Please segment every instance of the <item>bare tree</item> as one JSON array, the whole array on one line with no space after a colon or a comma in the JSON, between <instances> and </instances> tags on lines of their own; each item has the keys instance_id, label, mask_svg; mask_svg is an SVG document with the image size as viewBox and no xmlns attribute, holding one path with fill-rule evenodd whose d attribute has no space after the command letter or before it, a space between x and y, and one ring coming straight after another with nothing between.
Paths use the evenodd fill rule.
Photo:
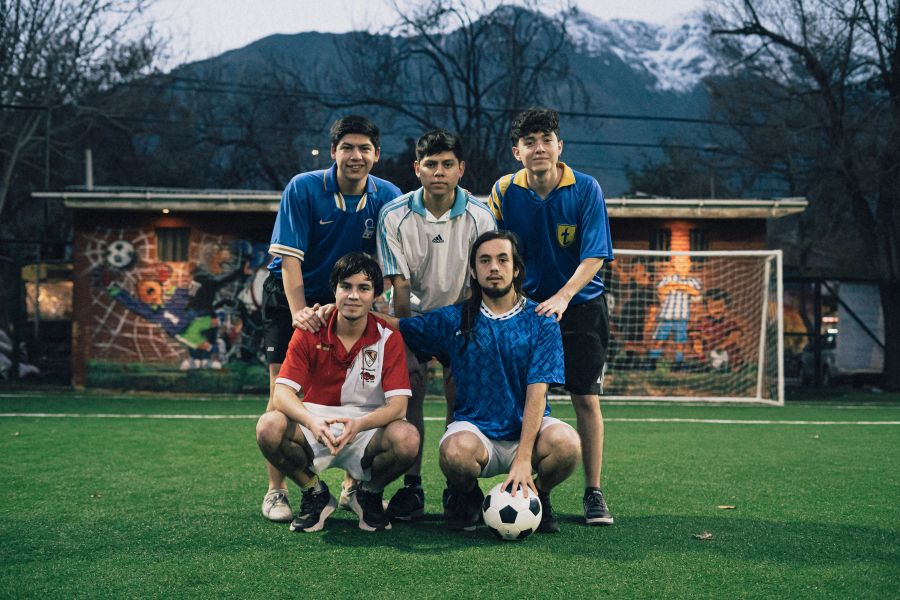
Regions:
<instances>
[{"instance_id":1,"label":"bare tree","mask_svg":"<svg viewBox=\"0 0 900 600\"><path fill-rule=\"evenodd\" d=\"M759 83L751 90L746 88L740 100L720 87L717 102L723 117L732 120L738 142L731 147L742 156L760 163L760 141L767 127L776 126L784 135L781 147L773 147L770 137L765 151L797 178L793 184L830 208L834 230L842 229L862 245L880 286L885 322L885 385L892 389L900 388L900 180L900 50L896 41L900 22L897 0L733 0L715 5L708 15L715 39L715 50L727 68L746 81Z\"/></svg>"},{"instance_id":2,"label":"bare tree","mask_svg":"<svg viewBox=\"0 0 900 600\"><path fill-rule=\"evenodd\" d=\"M487 190L510 156L508 134L510 119L520 109L538 103L571 103L579 95L582 106L588 101L579 80L571 73L569 61L570 47L565 25L573 9L566 3L551 15L539 10L540 3L531 0L513 7L510 3L468 2L460 0L429 0L407 6L394 3L397 21L384 36L358 32L350 48L342 49L343 71L335 74L329 86L336 93L324 103L335 108L361 106L380 107L425 129L441 126L456 131L461 137L468 156L467 185L478 192Z\"/></svg>"},{"instance_id":3,"label":"bare tree","mask_svg":"<svg viewBox=\"0 0 900 600\"><path fill-rule=\"evenodd\" d=\"M50 115L57 111L66 114L66 127L74 126L73 116L80 113L80 101L90 94L148 72L160 48L152 30L132 31L136 18L152 0L0 0L0 160L0 216L6 206L10 187L23 161L44 144L55 127Z\"/></svg>"}]
</instances>

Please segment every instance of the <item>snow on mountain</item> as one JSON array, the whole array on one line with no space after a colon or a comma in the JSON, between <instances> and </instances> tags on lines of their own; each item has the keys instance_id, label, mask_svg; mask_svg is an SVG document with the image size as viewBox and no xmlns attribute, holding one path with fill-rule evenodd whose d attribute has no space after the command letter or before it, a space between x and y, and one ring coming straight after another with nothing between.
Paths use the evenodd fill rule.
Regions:
<instances>
[{"instance_id":1,"label":"snow on mountain","mask_svg":"<svg viewBox=\"0 0 900 600\"><path fill-rule=\"evenodd\" d=\"M575 45L579 50L593 56L602 57L604 53L612 53L634 69L643 69L655 82L654 88L661 91L688 92L713 71L714 63L709 57L704 46L707 34L704 24L698 15L689 13L662 25L653 24L641 21L617 19L605 20L581 11L569 21L567 30Z\"/></svg>"}]
</instances>

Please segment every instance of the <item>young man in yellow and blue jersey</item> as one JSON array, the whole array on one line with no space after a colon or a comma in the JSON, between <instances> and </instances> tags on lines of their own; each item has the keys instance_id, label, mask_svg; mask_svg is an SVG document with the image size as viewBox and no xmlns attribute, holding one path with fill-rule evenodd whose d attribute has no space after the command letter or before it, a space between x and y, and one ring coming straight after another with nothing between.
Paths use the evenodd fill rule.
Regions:
<instances>
[{"instance_id":1,"label":"young man in yellow and blue jersey","mask_svg":"<svg viewBox=\"0 0 900 600\"><path fill-rule=\"evenodd\" d=\"M581 437L586 486L583 500L586 524L609 525L614 523L600 488L604 431L599 399L609 337L608 312L600 270L605 261L614 259L606 207L601 189L594 177L573 170L559 159L564 144L559 137L559 115L555 110L539 107L526 110L514 119L510 133L513 155L524 167L517 172L500 178L491 189L490 204L500 228L511 230L519 236L525 263L524 292L537 303L536 312L541 315L552 315L559 321L563 342L565 366L565 389L570 392L577 419L578 432Z\"/></svg>"}]
</instances>

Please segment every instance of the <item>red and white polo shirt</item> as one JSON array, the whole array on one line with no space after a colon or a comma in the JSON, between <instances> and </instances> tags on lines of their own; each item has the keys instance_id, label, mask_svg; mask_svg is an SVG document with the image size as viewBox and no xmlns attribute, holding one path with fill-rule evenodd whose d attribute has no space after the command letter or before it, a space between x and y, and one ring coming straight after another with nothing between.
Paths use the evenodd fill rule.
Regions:
<instances>
[{"instance_id":1,"label":"red and white polo shirt","mask_svg":"<svg viewBox=\"0 0 900 600\"><path fill-rule=\"evenodd\" d=\"M339 416L353 417L370 412L383 405L386 398L399 395L410 396L411 392L407 368L404 343L399 332L380 319L370 314L363 335L348 352L335 333L337 314L335 310L327 326L314 333L298 330L294 332L276 382L287 385L298 392L303 391L303 401L312 412L326 417Z\"/></svg>"}]
</instances>

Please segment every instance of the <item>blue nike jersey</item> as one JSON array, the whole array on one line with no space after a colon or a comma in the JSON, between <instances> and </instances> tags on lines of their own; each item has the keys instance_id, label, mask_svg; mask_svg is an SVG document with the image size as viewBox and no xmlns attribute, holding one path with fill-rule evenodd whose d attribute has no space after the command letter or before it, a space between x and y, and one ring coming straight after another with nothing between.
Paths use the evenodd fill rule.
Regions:
<instances>
[{"instance_id":1,"label":"blue nike jersey","mask_svg":"<svg viewBox=\"0 0 900 600\"><path fill-rule=\"evenodd\" d=\"M306 298L321 299L333 297L329 282L331 270L338 259L351 251L363 251L375 256L376 230L380 209L391 200L401 195L399 188L385 180L369 175L363 196L344 196L340 192L336 177L336 164L328 169L299 174L289 182L283 193L268 252L276 256L268 268L274 275L281 277L282 256L293 256L302 261L302 272Z\"/></svg>"},{"instance_id":2,"label":"blue nike jersey","mask_svg":"<svg viewBox=\"0 0 900 600\"><path fill-rule=\"evenodd\" d=\"M527 385L534 383L561 384L564 380L563 350L559 326L553 318L535 314L536 303L525 299L512 310L502 315L493 315L482 305L467 343L460 330L463 303L440 308L419 316L400 320L400 330L408 347L417 354L450 359L456 386L454 419L474 423L489 439L517 441L520 437ZM545 415L550 415L550 407L546 404Z\"/></svg>"},{"instance_id":3,"label":"blue nike jersey","mask_svg":"<svg viewBox=\"0 0 900 600\"><path fill-rule=\"evenodd\" d=\"M560 290L572 276L583 259L600 258L608 262L614 259L607 210L600 186L593 177L573 170L562 162L563 169L560 183L544 200L529 188L525 169L501 178L493 186L489 202L500 229L512 230L520 239L520 250L526 264L524 290L530 297L540 302L546 300ZM570 304L576 305L590 300L604 293L604 284L598 272L589 283L572 298Z\"/></svg>"}]
</instances>

